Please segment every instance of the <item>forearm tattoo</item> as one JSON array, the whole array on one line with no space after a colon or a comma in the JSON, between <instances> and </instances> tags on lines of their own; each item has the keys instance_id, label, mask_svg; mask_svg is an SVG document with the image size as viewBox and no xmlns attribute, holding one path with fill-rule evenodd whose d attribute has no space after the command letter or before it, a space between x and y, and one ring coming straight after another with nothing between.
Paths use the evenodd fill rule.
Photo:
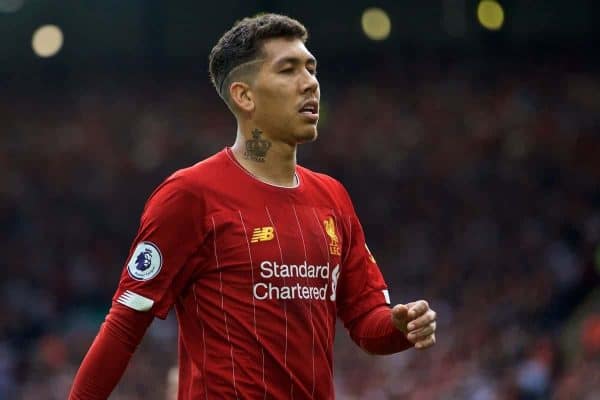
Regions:
<instances>
[{"instance_id":1,"label":"forearm tattoo","mask_svg":"<svg viewBox=\"0 0 600 400\"><path fill-rule=\"evenodd\" d=\"M245 148L244 157L249 160L260 162L264 162L266 155L272 144L270 141L261 138L262 131L256 128L252 132L253 139L247 140Z\"/></svg>"}]
</instances>

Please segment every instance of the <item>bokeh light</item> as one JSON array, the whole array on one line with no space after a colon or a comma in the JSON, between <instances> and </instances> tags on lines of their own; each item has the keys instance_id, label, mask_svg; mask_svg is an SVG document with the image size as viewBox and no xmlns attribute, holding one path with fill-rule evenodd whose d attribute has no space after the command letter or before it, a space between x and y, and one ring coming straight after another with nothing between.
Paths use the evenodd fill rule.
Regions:
<instances>
[{"instance_id":1,"label":"bokeh light","mask_svg":"<svg viewBox=\"0 0 600 400\"><path fill-rule=\"evenodd\" d=\"M33 35L32 42L32 47L37 56L45 58L51 57L58 53L62 47L63 43L63 34L60 28L54 25L44 25L36 30Z\"/></svg>"},{"instance_id":2,"label":"bokeh light","mask_svg":"<svg viewBox=\"0 0 600 400\"><path fill-rule=\"evenodd\" d=\"M3 13L12 13L17 11L23 7L25 0L0 0L0 12Z\"/></svg>"},{"instance_id":3,"label":"bokeh light","mask_svg":"<svg viewBox=\"0 0 600 400\"><path fill-rule=\"evenodd\" d=\"M367 37L373 40L384 40L389 37L391 30L391 22L387 13L383 10L379 8L368 8L363 12L361 21L362 29Z\"/></svg>"},{"instance_id":4,"label":"bokeh light","mask_svg":"<svg viewBox=\"0 0 600 400\"><path fill-rule=\"evenodd\" d=\"M499 30L503 26L504 20L504 11L502 6L497 1L493 0L482 0L479 4L477 10L477 17L480 24L485 28L489 30Z\"/></svg>"}]
</instances>

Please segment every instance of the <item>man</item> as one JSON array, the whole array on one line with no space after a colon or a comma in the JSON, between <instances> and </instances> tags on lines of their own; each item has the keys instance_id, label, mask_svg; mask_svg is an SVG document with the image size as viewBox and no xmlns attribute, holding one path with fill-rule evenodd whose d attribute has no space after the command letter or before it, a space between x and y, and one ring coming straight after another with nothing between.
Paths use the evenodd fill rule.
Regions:
<instances>
[{"instance_id":1,"label":"man","mask_svg":"<svg viewBox=\"0 0 600 400\"><path fill-rule=\"evenodd\" d=\"M210 76L217 90L238 121L237 136L234 145L189 168L178 171L159 186L148 200L109 314L77 373L70 397L74 399L105 399L116 385L136 347L154 317L165 318L170 308L175 305L180 330L178 399L333 399L333 344L336 316L340 317L355 342L369 353L388 354L414 347L422 350L435 344L436 315L424 300L390 308L388 291L378 267L365 242L362 229L346 191L336 180L295 165L297 145L316 140L320 90L316 75L317 62L305 46L307 31L298 21L280 15L268 14L240 21L220 39L210 54Z\"/></svg>"}]
</instances>

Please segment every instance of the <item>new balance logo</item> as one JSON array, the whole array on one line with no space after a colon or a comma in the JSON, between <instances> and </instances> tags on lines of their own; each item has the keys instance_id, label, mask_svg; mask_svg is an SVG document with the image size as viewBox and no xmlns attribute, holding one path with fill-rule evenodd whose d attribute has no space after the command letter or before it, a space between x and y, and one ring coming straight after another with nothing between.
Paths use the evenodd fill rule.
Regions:
<instances>
[{"instance_id":1,"label":"new balance logo","mask_svg":"<svg viewBox=\"0 0 600 400\"><path fill-rule=\"evenodd\" d=\"M269 241L273 239L274 237L274 228L269 226L269 227L254 228L253 233L251 240L251 243L255 243L261 241Z\"/></svg>"}]
</instances>

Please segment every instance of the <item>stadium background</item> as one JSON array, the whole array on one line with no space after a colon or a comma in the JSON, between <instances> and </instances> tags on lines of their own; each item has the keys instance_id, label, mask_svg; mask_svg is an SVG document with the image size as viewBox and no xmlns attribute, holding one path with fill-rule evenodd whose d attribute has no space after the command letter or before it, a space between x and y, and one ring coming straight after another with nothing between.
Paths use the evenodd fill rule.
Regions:
<instances>
[{"instance_id":1,"label":"stadium background","mask_svg":"<svg viewBox=\"0 0 600 400\"><path fill-rule=\"evenodd\" d=\"M410 351L390 357L371 357L361 352L340 328L336 341L336 383L339 399L600 399L600 157L600 85L598 40L600 1L516 1L484 2L462 0L420 1L275 1L163 2L155 0L53 1L0 0L0 399L64 399L79 364L106 313L145 200L153 188L171 172L203 158L233 142L235 123L207 80L207 54L222 32L238 18L266 11L281 12L299 19L310 29L309 49L318 57L323 108L318 142L300 147L299 162L337 177L348 187L366 231L368 242L390 285L393 303L425 297L439 313L438 346L426 352ZM154 322L111 399L165 399L176 360L176 325L173 318ZM391 29L386 33L386 18L368 7L378 7L386 13Z\"/></svg>"}]
</instances>

